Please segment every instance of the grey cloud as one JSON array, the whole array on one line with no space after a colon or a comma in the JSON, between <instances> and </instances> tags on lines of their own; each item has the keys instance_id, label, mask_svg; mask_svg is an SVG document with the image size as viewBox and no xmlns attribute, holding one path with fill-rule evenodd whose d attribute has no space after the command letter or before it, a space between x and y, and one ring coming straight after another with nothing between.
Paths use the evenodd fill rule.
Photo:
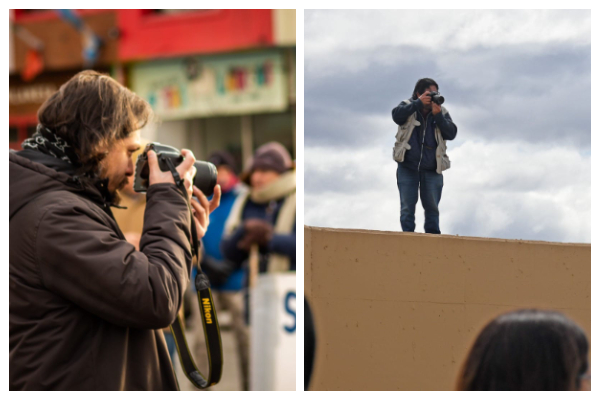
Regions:
<instances>
[{"instance_id":1,"label":"grey cloud","mask_svg":"<svg viewBox=\"0 0 600 400\"><path fill-rule=\"evenodd\" d=\"M364 32L376 38L353 45L352 25L340 18L328 20L337 12L331 12L318 25L324 29L330 24L343 24L341 31L351 35L323 35L319 50L306 52L305 71L305 222L310 225L399 231L399 199L395 178L396 165L391 156L396 128L390 112L400 101L409 97L417 79L428 76L437 80L447 100L447 107L458 127L457 139L449 143L449 154L454 166L444 175L445 187L440 207L442 232L452 234L518 239L589 242L591 238L590 158L591 150L591 47L582 39L586 30L574 40L557 38L533 45L527 40L514 44L508 34L502 44L481 43L461 48L439 48L435 51L413 44L419 41L411 38L401 44L390 44L382 33ZM561 32L567 32L578 14L571 12ZM367 13L363 27L368 30L371 19L379 20L376 13ZM416 224L422 232L423 215L419 205ZM502 30L500 25L491 28Z\"/></svg>"},{"instance_id":2,"label":"grey cloud","mask_svg":"<svg viewBox=\"0 0 600 400\"><path fill-rule=\"evenodd\" d=\"M451 229L450 234L458 233L462 236L491 237L499 238L567 242L590 242L590 223L580 223L585 215L589 215L589 209L581 209L580 219L570 220L566 217L573 211L574 207L568 207L550 199L537 199L524 193L507 193L490 191L483 193L478 197L462 198L459 206L457 199L447 207L442 206L441 213L441 222L442 228L447 227ZM504 220L501 227L490 226L490 208L502 208L502 216ZM452 220L450 224L444 223L450 216Z\"/></svg>"},{"instance_id":3,"label":"grey cloud","mask_svg":"<svg viewBox=\"0 0 600 400\"><path fill-rule=\"evenodd\" d=\"M438 54L410 46L402 46L392 49L378 48L351 53L332 54L331 57L347 57L350 64L354 60L372 59L367 69L322 75L319 71L311 71L310 60L306 60L305 100L306 144L339 143L338 136L344 135L347 145L359 143L368 127L360 122L359 116L376 114L387 117L393 132L395 126L391 118L391 110L402 100L409 97L417 79L426 76L434 77L440 85L440 91L446 96L448 110L459 128L459 135L465 134L491 141L526 140L536 143L556 143L588 149L591 145L590 134L591 126L590 47L549 46L545 51L524 46L507 46L496 48L479 48L465 52L442 52ZM340 120L339 109L353 114L352 121ZM401 62L392 63L385 60L395 58L394 53L407 55ZM389 54L388 59L380 54Z\"/></svg>"},{"instance_id":4,"label":"grey cloud","mask_svg":"<svg viewBox=\"0 0 600 400\"><path fill-rule=\"evenodd\" d=\"M397 128L391 118L391 111L389 118L390 123L386 126L374 125L371 119L366 115L350 111L324 107L320 108L309 106L305 106L305 146L330 146L335 148L372 147L381 145L387 140L393 146L394 138Z\"/></svg>"},{"instance_id":5,"label":"grey cloud","mask_svg":"<svg viewBox=\"0 0 600 400\"><path fill-rule=\"evenodd\" d=\"M313 163L306 163L305 170L305 193L311 193L325 195L332 193L340 193L367 194L382 187L389 186L395 186L395 178L394 171L396 167L396 163L390 157L387 170L382 167L382 158L380 154L375 160L370 157L363 157L361 153L360 157L352 158L349 156L333 156L336 162L328 163L326 168L322 169Z\"/></svg>"}]
</instances>

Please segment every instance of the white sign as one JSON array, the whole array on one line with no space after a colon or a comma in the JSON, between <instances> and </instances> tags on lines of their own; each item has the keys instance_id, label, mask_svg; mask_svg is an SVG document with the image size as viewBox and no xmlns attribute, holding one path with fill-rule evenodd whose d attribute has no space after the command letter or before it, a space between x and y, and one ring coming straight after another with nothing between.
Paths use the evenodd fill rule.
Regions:
<instances>
[{"instance_id":1,"label":"white sign","mask_svg":"<svg viewBox=\"0 0 600 400\"><path fill-rule=\"evenodd\" d=\"M292 272L283 273L263 274L259 275L256 286L250 293L251 304L250 313L250 389L263 391L270 390L277 390L296 391L296 274Z\"/></svg>"}]
</instances>

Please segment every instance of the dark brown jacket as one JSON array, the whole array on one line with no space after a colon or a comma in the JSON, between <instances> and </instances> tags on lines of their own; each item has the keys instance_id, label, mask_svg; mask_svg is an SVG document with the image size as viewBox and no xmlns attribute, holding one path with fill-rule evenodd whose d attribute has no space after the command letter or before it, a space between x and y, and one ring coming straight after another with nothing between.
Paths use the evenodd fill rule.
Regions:
<instances>
[{"instance_id":1,"label":"dark brown jacket","mask_svg":"<svg viewBox=\"0 0 600 400\"><path fill-rule=\"evenodd\" d=\"M102 189L73 178L70 164L32 150L10 154L9 324L10 344L10 390L177 390L177 384L163 334L159 329L167 326L174 321L190 278L191 254L188 238L190 233L190 214L184 197L173 183L152 185L147 194L147 209L139 252L125 240L101 194Z\"/></svg>"}]
</instances>

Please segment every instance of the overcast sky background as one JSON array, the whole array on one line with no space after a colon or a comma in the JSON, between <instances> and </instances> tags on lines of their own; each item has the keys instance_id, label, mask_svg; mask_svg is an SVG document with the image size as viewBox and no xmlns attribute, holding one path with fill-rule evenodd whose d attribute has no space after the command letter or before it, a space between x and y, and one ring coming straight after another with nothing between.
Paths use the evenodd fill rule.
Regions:
<instances>
[{"instance_id":1,"label":"overcast sky background","mask_svg":"<svg viewBox=\"0 0 600 400\"><path fill-rule=\"evenodd\" d=\"M453 166L444 173L444 186L440 208L440 225L442 233L455 235L567 242L591 242L591 12L575 10L469 10L317 11L305 10L305 224L313 226L399 231L400 202L395 175L397 163L391 158L397 127L391 117L391 111L400 101L410 97L416 81L423 77L435 78L446 100L445 105L458 128L457 139L448 142L448 153ZM417 232L423 232L424 215L419 199L416 216Z\"/></svg>"}]
</instances>

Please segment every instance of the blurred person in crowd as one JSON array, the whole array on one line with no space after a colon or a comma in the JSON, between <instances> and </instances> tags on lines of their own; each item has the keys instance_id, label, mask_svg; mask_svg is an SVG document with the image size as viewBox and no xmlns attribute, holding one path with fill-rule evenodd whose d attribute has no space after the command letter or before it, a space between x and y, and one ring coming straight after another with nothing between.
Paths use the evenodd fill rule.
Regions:
<instances>
[{"instance_id":1,"label":"blurred person in crowd","mask_svg":"<svg viewBox=\"0 0 600 400\"><path fill-rule=\"evenodd\" d=\"M202 240L204 252L201 263L201 268L208 276L212 286L215 305L218 310L228 310L231 316L231 323L236 341L238 358L240 367L242 390L249 390L248 371L248 336L245 332L245 327L243 310L244 304L242 295L244 271L229 260L225 260L220 250L220 246L226 221L237 197L248 189L240 181L237 175L237 167L234 157L226 151L214 151L207 159L217 167L218 175L217 179L222 191L220 206L211 215L211 224ZM206 349L203 343L197 340L198 363L204 363L206 359ZM197 316L198 325L197 330L202 330L199 316Z\"/></svg>"},{"instance_id":2,"label":"blurred person in crowd","mask_svg":"<svg viewBox=\"0 0 600 400\"><path fill-rule=\"evenodd\" d=\"M184 183L176 185L171 172L161 172L154 152L148 152L150 174L144 225L138 251L126 241L111 212L111 207L119 202L118 190L124 187L135 171L131 155L140 148L139 131L151 117L149 104L111 78L93 71L83 71L74 76L46 101L38 112L38 131L23 143L23 151L10 153L9 332L9 386L11 390L174 390L178 387L161 329L173 323L183 301L183 292L189 284L192 262L190 241L192 224L201 238L206 231L210 212L218 206L220 190L218 186L211 202L192 184L195 156L188 150L182 150L185 160L176 168ZM192 199L194 193L200 202Z\"/></svg>"},{"instance_id":3,"label":"blurred person in crowd","mask_svg":"<svg viewBox=\"0 0 600 400\"><path fill-rule=\"evenodd\" d=\"M590 382L588 355L589 345L585 334L579 326L559 312L527 309L510 312L499 316L486 325L477 338L466 359L458 379L457 390L507 390L511 391L522 390L532 391L565 390L589 390Z\"/></svg>"},{"instance_id":4,"label":"blurred person in crowd","mask_svg":"<svg viewBox=\"0 0 600 400\"><path fill-rule=\"evenodd\" d=\"M202 268L208 276L215 290L232 290L237 291L241 289L243 273L242 269L237 269L223 257L220 247L226 222L235 201L239 194L248 191L238 177L235 159L231 154L225 151L216 151L209 156L208 161L212 163L217 167L218 175L217 180L222 190L220 206L211 216L211 226L202 240L204 253L201 264Z\"/></svg>"},{"instance_id":5,"label":"blurred person in crowd","mask_svg":"<svg viewBox=\"0 0 600 400\"><path fill-rule=\"evenodd\" d=\"M443 186L443 177L442 172L450 167L450 161L446 153L446 141L455 139L457 132L457 127L453 122L446 108L432 100L431 93L438 92L439 88L437 83L433 79L423 78L417 82L413 91L412 98L403 101L391 111L394 122L399 126L394 149L394 159L397 163L397 184L400 195L401 205L400 222L403 231L414 232L415 228L415 210L420 190L421 202L425 212L425 221L424 228L426 233L440 234L438 205L441 199Z\"/></svg>"},{"instance_id":6,"label":"blurred person in crowd","mask_svg":"<svg viewBox=\"0 0 600 400\"><path fill-rule=\"evenodd\" d=\"M242 179L250 185L250 190L240 195L234 204L226 224L221 248L225 258L248 271L251 248L258 248L259 273L269 273L296 270L296 178L294 165L288 152L280 143L270 142L257 149L248 169ZM246 322L248 319L248 301L246 292ZM249 276L245 280L249 285Z\"/></svg>"},{"instance_id":7,"label":"blurred person in crowd","mask_svg":"<svg viewBox=\"0 0 600 400\"><path fill-rule=\"evenodd\" d=\"M295 212L296 174L290 155L282 144L275 142L270 142L257 149L248 170L244 175L244 181L250 185L250 190L237 198L226 224L224 237L221 246L224 256L239 266L247 261L251 245L258 245L260 252L259 273L296 270L295 260L296 250L296 227Z\"/></svg>"}]
</instances>

